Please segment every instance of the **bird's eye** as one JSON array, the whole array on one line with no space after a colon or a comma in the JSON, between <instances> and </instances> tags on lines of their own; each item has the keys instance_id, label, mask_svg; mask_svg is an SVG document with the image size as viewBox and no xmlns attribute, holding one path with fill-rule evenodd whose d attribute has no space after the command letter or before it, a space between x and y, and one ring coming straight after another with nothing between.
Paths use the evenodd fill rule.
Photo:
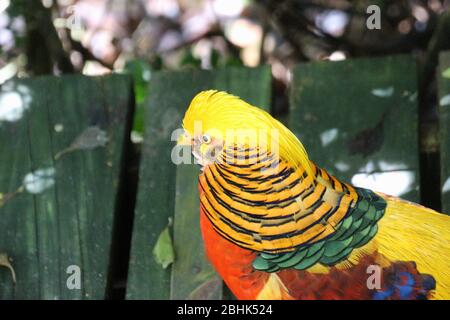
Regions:
<instances>
[{"instance_id":1,"label":"bird's eye","mask_svg":"<svg viewBox=\"0 0 450 320\"><path fill-rule=\"evenodd\" d=\"M202 137L202 142L206 144L209 144L211 142L211 138L208 134L204 134Z\"/></svg>"}]
</instances>

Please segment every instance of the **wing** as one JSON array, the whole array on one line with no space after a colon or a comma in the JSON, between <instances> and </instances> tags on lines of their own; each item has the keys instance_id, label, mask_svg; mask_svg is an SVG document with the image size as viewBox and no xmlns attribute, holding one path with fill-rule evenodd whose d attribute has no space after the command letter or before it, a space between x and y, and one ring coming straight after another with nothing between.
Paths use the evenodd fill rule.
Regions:
<instances>
[{"instance_id":1,"label":"wing","mask_svg":"<svg viewBox=\"0 0 450 320\"><path fill-rule=\"evenodd\" d=\"M355 207L351 208L346 216L339 224L333 234L326 238L311 245L302 245L292 252L273 254L263 252L259 254L258 258L254 260L253 265L255 269L268 272L274 272L281 269L292 268L299 270L304 270L313 266L318 263L325 266L334 266L348 258L355 249L364 247L376 235L378 228L377 223L383 217L386 206L386 202L376 194L369 190L357 188L358 199Z\"/></svg>"}]
</instances>

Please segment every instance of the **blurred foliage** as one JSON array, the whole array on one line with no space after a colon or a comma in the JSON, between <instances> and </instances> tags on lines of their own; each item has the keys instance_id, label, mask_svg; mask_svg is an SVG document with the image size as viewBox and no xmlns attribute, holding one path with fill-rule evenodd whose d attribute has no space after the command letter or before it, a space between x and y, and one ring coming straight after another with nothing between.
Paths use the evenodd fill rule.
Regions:
<instances>
[{"instance_id":1,"label":"blurred foliage","mask_svg":"<svg viewBox=\"0 0 450 320\"><path fill-rule=\"evenodd\" d=\"M278 64L288 70L292 64L301 61L328 59L407 52L426 51L443 13L449 10L449 1L389 0L362 0L358 1L336 0L190 0L105 0L101 1L85 0L39 0L30 2L26 0L1 0L7 5L0 19L0 46L1 50L0 67L20 56L25 63L18 66L18 74L81 72L88 74L99 74L127 68L128 60L140 60L152 65L159 59L159 68L174 69L186 67L211 68L239 64L254 66L263 63ZM381 8L382 30L368 30L365 25L367 6L376 4ZM52 67L39 68L36 64L52 63ZM284 78L275 71L277 78Z\"/></svg>"},{"instance_id":2,"label":"blurred foliage","mask_svg":"<svg viewBox=\"0 0 450 320\"><path fill-rule=\"evenodd\" d=\"M260 64L272 64L275 92L284 92L290 80L290 69L298 62L321 60L339 60L354 57L383 55L401 53L414 53L421 63L421 86L423 93L433 90L438 51L450 48L450 27L449 0L227 0L0 0L0 84L13 76L25 76L79 72L88 75L99 75L112 72L126 72L134 77L137 107L134 131L138 134L143 134L143 107L149 91L148 85L152 72L163 69L174 70L185 68L211 69L235 65L256 66ZM381 30L369 30L366 26L368 5L379 5L381 12ZM428 99L429 94L425 94L423 99Z\"/></svg>"},{"instance_id":3,"label":"blurred foliage","mask_svg":"<svg viewBox=\"0 0 450 320\"><path fill-rule=\"evenodd\" d=\"M133 131L142 136L144 132L144 104L148 96L149 88L149 82L151 77L152 69L151 65L145 61L141 59L134 59L129 61L125 64L124 71L132 76L134 83L135 100L136 106L134 121L133 126Z\"/></svg>"}]
</instances>

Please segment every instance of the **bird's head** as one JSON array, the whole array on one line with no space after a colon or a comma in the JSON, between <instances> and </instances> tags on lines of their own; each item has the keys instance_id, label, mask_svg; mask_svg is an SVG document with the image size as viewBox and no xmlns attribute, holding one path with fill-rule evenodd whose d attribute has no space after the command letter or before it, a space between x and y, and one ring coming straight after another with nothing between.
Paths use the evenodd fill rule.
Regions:
<instances>
[{"instance_id":1,"label":"bird's head","mask_svg":"<svg viewBox=\"0 0 450 320\"><path fill-rule=\"evenodd\" d=\"M303 167L307 173L311 173L310 163L306 152L302 144L291 131L265 111L249 104L237 97L222 91L210 90L198 93L191 102L185 114L183 121L184 134L178 139L178 145L191 145L193 155L203 167L215 162L224 149L229 147L250 148L257 148L261 150L266 150L283 160L288 162L294 167Z\"/></svg>"}]
</instances>

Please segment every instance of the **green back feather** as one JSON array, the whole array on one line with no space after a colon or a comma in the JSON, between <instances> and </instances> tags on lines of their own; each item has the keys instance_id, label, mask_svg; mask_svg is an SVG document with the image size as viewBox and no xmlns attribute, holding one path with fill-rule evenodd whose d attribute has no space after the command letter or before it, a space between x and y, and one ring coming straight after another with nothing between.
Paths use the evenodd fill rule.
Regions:
<instances>
[{"instance_id":1,"label":"green back feather","mask_svg":"<svg viewBox=\"0 0 450 320\"><path fill-rule=\"evenodd\" d=\"M274 272L288 268L294 268L300 270L308 269L317 263L327 266L333 266L346 259L354 249L362 247L370 241L376 234L378 229L377 224L384 214L386 206L385 200L378 196L373 191L361 188L354 188L358 194L358 200L355 207L351 209L347 215L336 228L336 232L329 237L314 244L301 246L293 252L276 254L260 253L253 263L253 267L257 270L269 272Z\"/></svg>"}]
</instances>

